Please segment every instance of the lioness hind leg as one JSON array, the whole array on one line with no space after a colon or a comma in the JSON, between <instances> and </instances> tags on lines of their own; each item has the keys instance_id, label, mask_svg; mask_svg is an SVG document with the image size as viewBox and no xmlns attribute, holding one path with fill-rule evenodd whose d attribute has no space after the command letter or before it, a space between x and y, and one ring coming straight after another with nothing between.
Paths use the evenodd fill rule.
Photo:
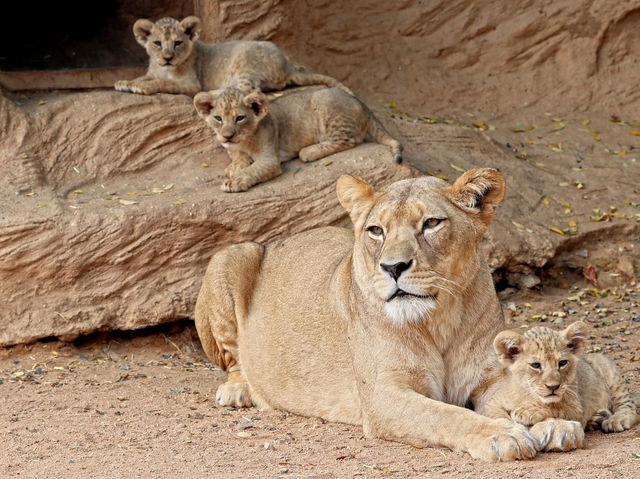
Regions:
<instances>
[{"instance_id":1,"label":"lioness hind leg","mask_svg":"<svg viewBox=\"0 0 640 479\"><path fill-rule=\"evenodd\" d=\"M256 243L242 243L225 248L214 255L209 264L197 299L195 311L195 325L205 353L217 365L228 372L228 380L217 389L216 400L223 405L247 407L252 404L249 392L249 386L242 371L238 347L238 334L239 326L244 320L259 270L264 247Z\"/></svg>"},{"instance_id":2,"label":"lioness hind leg","mask_svg":"<svg viewBox=\"0 0 640 479\"><path fill-rule=\"evenodd\" d=\"M302 148L298 155L300 160L303 162L311 162L338 152L346 150L354 147L356 143L355 138L347 138L340 140L329 140Z\"/></svg>"}]
</instances>

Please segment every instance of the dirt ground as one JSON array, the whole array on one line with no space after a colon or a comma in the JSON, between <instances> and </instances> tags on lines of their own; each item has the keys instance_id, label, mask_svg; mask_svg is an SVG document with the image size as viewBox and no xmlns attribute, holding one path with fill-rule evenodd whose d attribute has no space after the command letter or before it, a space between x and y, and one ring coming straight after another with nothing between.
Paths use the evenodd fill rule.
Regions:
<instances>
[{"instance_id":1,"label":"dirt ground","mask_svg":"<svg viewBox=\"0 0 640 479\"><path fill-rule=\"evenodd\" d=\"M51 341L0 349L0 395L3 404L0 419L0 477L313 477L470 477L479 478L502 477L637 477L640 464L640 428L617 434L587 433L586 448L568 453L541 453L532 461L492 464L478 462L464 454L442 449L420 449L406 445L365 438L360 427L331 423L275 411L244 410L218 407L214 401L215 390L226 375L208 362L201 349L192 322L186 321L136 332L99 334L69 343ZM608 291L597 290L584 280L569 277L560 281L562 288L546 287L509 296L510 290L501 293L509 328L524 329L543 322L559 329L577 318L590 324L589 351L602 351L618 363L631 390L640 393L640 287L634 283Z\"/></svg>"}]
</instances>

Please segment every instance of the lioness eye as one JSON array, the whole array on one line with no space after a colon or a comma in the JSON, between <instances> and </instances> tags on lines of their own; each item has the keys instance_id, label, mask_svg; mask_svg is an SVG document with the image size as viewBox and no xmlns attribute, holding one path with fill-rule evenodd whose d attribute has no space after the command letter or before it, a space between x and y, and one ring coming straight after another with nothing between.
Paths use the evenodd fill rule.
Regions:
<instances>
[{"instance_id":1,"label":"lioness eye","mask_svg":"<svg viewBox=\"0 0 640 479\"><path fill-rule=\"evenodd\" d=\"M214 119L219 122L223 121L222 120L222 118L221 117L216 115L215 117L214 115Z\"/></svg>"},{"instance_id":2,"label":"lioness eye","mask_svg":"<svg viewBox=\"0 0 640 479\"><path fill-rule=\"evenodd\" d=\"M558 367L563 367L567 365L568 364L568 360L563 360L565 359L561 360L560 360L558 364L560 366Z\"/></svg>"},{"instance_id":3,"label":"lioness eye","mask_svg":"<svg viewBox=\"0 0 640 479\"><path fill-rule=\"evenodd\" d=\"M236 117L235 121L238 122L239 122L245 119L245 115L240 115Z\"/></svg>"},{"instance_id":4,"label":"lioness eye","mask_svg":"<svg viewBox=\"0 0 640 479\"><path fill-rule=\"evenodd\" d=\"M423 231L427 229L432 229L439 225L442 221L442 219L436 218L429 218L424 222L423 227Z\"/></svg>"},{"instance_id":5,"label":"lioness eye","mask_svg":"<svg viewBox=\"0 0 640 479\"><path fill-rule=\"evenodd\" d=\"M161 41L154 41L154 43L153 41L154 45L159 46L161 46Z\"/></svg>"},{"instance_id":6,"label":"lioness eye","mask_svg":"<svg viewBox=\"0 0 640 479\"><path fill-rule=\"evenodd\" d=\"M538 362L532 362L534 363L530 363L530 367L532 367L534 369L541 369L541 364Z\"/></svg>"},{"instance_id":7,"label":"lioness eye","mask_svg":"<svg viewBox=\"0 0 640 479\"><path fill-rule=\"evenodd\" d=\"M375 237L381 236L383 233L383 229L380 227L375 225L367 228L367 230L369 233L371 235Z\"/></svg>"},{"instance_id":8,"label":"lioness eye","mask_svg":"<svg viewBox=\"0 0 640 479\"><path fill-rule=\"evenodd\" d=\"M174 46L178 46L182 44L184 42L180 41L175 41L174 44Z\"/></svg>"}]
</instances>

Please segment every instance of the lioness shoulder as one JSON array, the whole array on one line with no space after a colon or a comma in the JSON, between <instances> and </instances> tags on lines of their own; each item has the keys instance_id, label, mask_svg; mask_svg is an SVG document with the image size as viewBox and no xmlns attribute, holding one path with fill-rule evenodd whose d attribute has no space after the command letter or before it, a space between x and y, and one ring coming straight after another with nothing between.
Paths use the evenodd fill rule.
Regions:
<instances>
[{"instance_id":1,"label":"lioness shoulder","mask_svg":"<svg viewBox=\"0 0 640 479\"><path fill-rule=\"evenodd\" d=\"M270 102L262 92L245 93L233 86L221 90L199 93L194 99L194 105L200 117L211 127L220 143L228 152L232 160L225 172L228 178L222 185L224 192L244 191L256 184L270 179L281 174L280 163L297 157L304 162L310 162L353 147L363 141L368 133L375 141L390 146L396 161L400 162L402 147L384 128L368 108L357 98L337 88L308 89L286 94Z\"/></svg>"},{"instance_id":2,"label":"lioness shoulder","mask_svg":"<svg viewBox=\"0 0 640 479\"><path fill-rule=\"evenodd\" d=\"M509 416L514 420L526 426L532 426L549 418L561 418L580 422L586 429L599 428L606 432L618 432L632 427L640 418L636 413L636 406L614 362L601 354L583 354L587 326L582 322L575 322L562 331L557 331L541 326L532 328L522 335L512 331L505 331L497 335L494 342L495 351L505 366L503 379L484 408L485 413L498 417Z\"/></svg>"},{"instance_id":3,"label":"lioness shoulder","mask_svg":"<svg viewBox=\"0 0 640 479\"><path fill-rule=\"evenodd\" d=\"M135 22L133 30L137 42L146 49L149 59L148 71L144 76L131 80L119 80L115 85L116 90L143 94L168 93L194 95L199 91L217 89L229 85L236 86L246 91L257 90L280 90L289 85L310 85L317 84L337 87L349 91L344 85L329 76L306 72L292 65L274 43L263 41L234 41L215 44L200 43L201 23L199 17L189 16L180 21L169 17L163 18L154 23L147 19L140 19Z\"/></svg>"}]
</instances>

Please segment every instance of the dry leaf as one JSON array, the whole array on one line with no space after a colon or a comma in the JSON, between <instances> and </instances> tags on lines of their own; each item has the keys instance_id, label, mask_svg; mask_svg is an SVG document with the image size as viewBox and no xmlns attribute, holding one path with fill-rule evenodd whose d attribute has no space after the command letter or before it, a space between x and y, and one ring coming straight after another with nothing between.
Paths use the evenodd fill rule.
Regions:
<instances>
[{"instance_id":1,"label":"dry leaf","mask_svg":"<svg viewBox=\"0 0 640 479\"><path fill-rule=\"evenodd\" d=\"M583 120L579 123L583 126L588 126L590 124L590 120L588 119L584 120Z\"/></svg>"},{"instance_id":2,"label":"dry leaf","mask_svg":"<svg viewBox=\"0 0 640 479\"><path fill-rule=\"evenodd\" d=\"M630 133L635 136L640 136L640 130L631 130L631 132Z\"/></svg>"},{"instance_id":3,"label":"dry leaf","mask_svg":"<svg viewBox=\"0 0 640 479\"><path fill-rule=\"evenodd\" d=\"M395 102L389 102L382 105L386 108L390 108L395 109L397 107L397 103Z\"/></svg>"},{"instance_id":4,"label":"dry leaf","mask_svg":"<svg viewBox=\"0 0 640 479\"><path fill-rule=\"evenodd\" d=\"M206 168L207 167L210 165L207 163L201 163L201 166Z\"/></svg>"},{"instance_id":5,"label":"dry leaf","mask_svg":"<svg viewBox=\"0 0 640 479\"><path fill-rule=\"evenodd\" d=\"M564 235L565 233L561 229L554 227L549 227L549 230L555 233L560 235Z\"/></svg>"},{"instance_id":6,"label":"dry leaf","mask_svg":"<svg viewBox=\"0 0 640 479\"><path fill-rule=\"evenodd\" d=\"M251 433L247 431L241 431L235 434L241 438L247 438L251 437Z\"/></svg>"},{"instance_id":7,"label":"dry leaf","mask_svg":"<svg viewBox=\"0 0 640 479\"><path fill-rule=\"evenodd\" d=\"M489 128L484 121L476 121L472 123L473 125L474 126L479 129L484 131L488 129Z\"/></svg>"},{"instance_id":8,"label":"dry leaf","mask_svg":"<svg viewBox=\"0 0 640 479\"><path fill-rule=\"evenodd\" d=\"M589 281L594 287L599 288L599 284L598 284L596 272L594 266L591 264L589 264L583 268L582 273L583 277Z\"/></svg>"},{"instance_id":9,"label":"dry leaf","mask_svg":"<svg viewBox=\"0 0 640 479\"><path fill-rule=\"evenodd\" d=\"M325 163L324 166L326 167L330 166L333 162L334 161L329 161Z\"/></svg>"},{"instance_id":10,"label":"dry leaf","mask_svg":"<svg viewBox=\"0 0 640 479\"><path fill-rule=\"evenodd\" d=\"M173 201L172 204L177 205L181 205L185 203L185 201L183 200L175 200L177 201Z\"/></svg>"},{"instance_id":11,"label":"dry leaf","mask_svg":"<svg viewBox=\"0 0 640 479\"><path fill-rule=\"evenodd\" d=\"M465 172L466 170L463 168L457 165L451 163L450 166L452 168L457 171L461 172Z\"/></svg>"},{"instance_id":12,"label":"dry leaf","mask_svg":"<svg viewBox=\"0 0 640 479\"><path fill-rule=\"evenodd\" d=\"M73 193L78 194L82 194L83 192L83 190L79 189L75 190L74 189Z\"/></svg>"},{"instance_id":13,"label":"dry leaf","mask_svg":"<svg viewBox=\"0 0 640 479\"><path fill-rule=\"evenodd\" d=\"M125 205L125 206L138 204L138 202L136 201L120 199L119 202L120 204Z\"/></svg>"}]
</instances>

